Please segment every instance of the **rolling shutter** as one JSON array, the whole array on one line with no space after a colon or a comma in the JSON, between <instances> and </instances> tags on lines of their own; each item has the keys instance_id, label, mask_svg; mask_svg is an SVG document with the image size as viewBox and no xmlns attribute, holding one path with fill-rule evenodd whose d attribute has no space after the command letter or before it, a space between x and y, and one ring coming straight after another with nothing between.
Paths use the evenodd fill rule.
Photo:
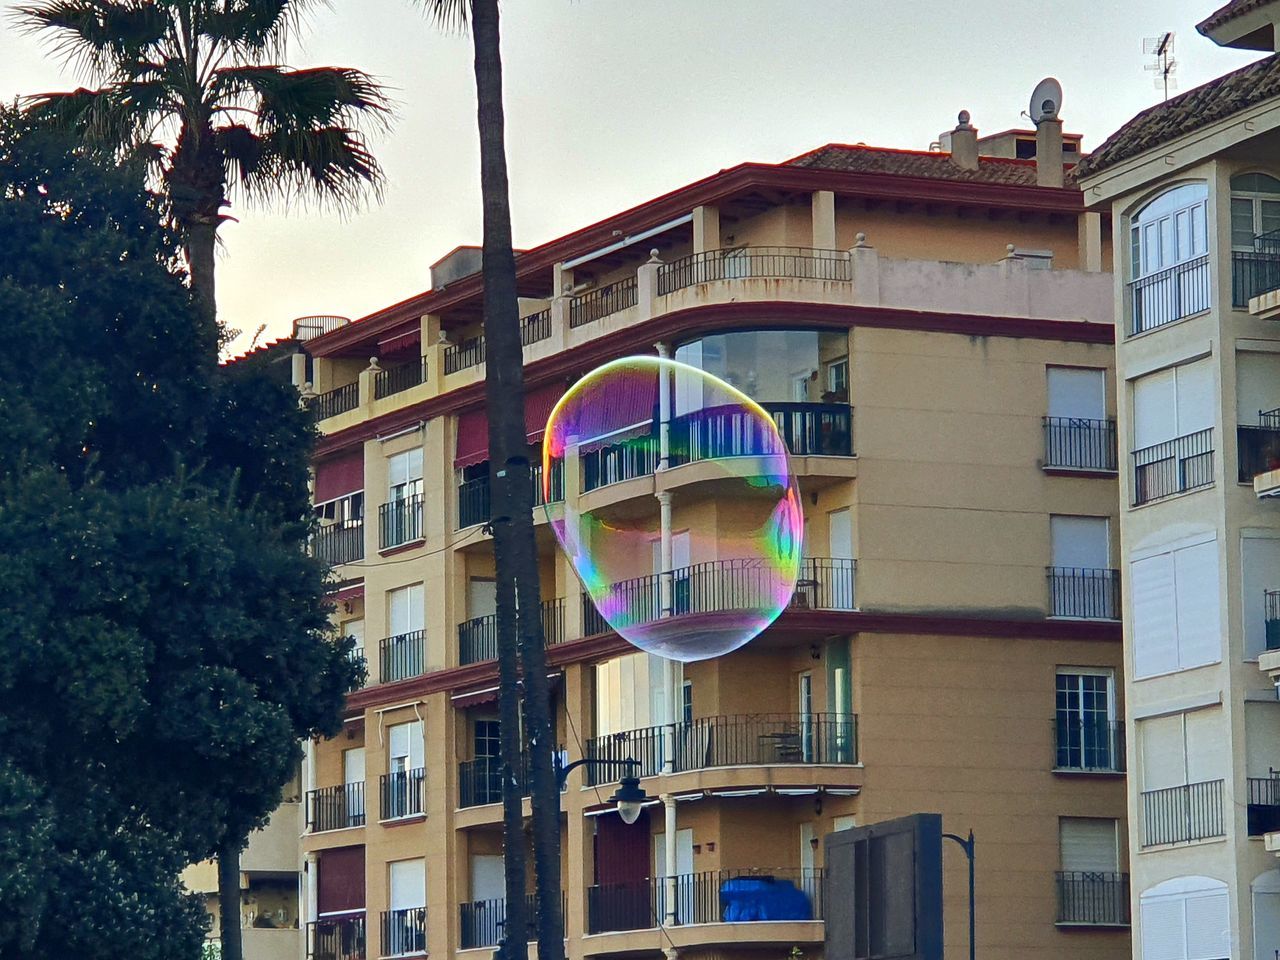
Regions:
<instances>
[{"instance_id":1,"label":"rolling shutter","mask_svg":"<svg viewBox=\"0 0 1280 960\"><path fill-rule=\"evenodd\" d=\"M1048 415L1054 417L1100 420L1105 419L1105 376L1103 370L1057 367L1048 367L1047 372L1048 396Z\"/></svg>"},{"instance_id":2,"label":"rolling shutter","mask_svg":"<svg viewBox=\"0 0 1280 960\"><path fill-rule=\"evenodd\" d=\"M1214 384L1213 369L1208 359L1176 367L1176 389L1177 435L1184 436L1213 426L1216 420L1217 394Z\"/></svg>"},{"instance_id":3,"label":"rolling shutter","mask_svg":"<svg viewBox=\"0 0 1280 960\"><path fill-rule=\"evenodd\" d=\"M1142 749L1142 790L1148 791L1183 785L1188 782L1185 755L1184 716L1180 715L1161 717L1140 721L1138 727Z\"/></svg>"},{"instance_id":4,"label":"rolling shutter","mask_svg":"<svg viewBox=\"0 0 1280 960\"><path fill-rule=\"evenodd\" d=\"M1230 932L1228 892L1223 890L1201 891L1188 895L1185 901L1185 911L1187 960L1227 960L1230 956Z\"/></svg>"},{"instance_id":5,"label":"rolling shutter","mask_svg":"<svg viewBox=\"0 0 1280 960\"><path fill-rule=\"evenodd\" d=\"M1136 379L1133 384L1134 449L1141 449L1177 437L1177 416L1175 378L1173 370L1166 370Z\"/></svg>"},{"instance_id":6,"label":"rolling shutter","mask_svg":"<svg viewBox=\"0 0 1280 960\"><path fill-rule=\"evenodd\" d=\"M1231 957L1228 895L1225 883L1205 877L1188 876L1175 878L1159 884L1142 894L1140 900L1143 960L1227 960Z\"/></svg>"},{"instance_id":7,"label":"rolling shutter","mask_svg":"<svg viewBox=\"0 0 1280 960\"><path fill-rule=\"evenodd\" d=\"M1222 656L1221 647L1218 565L1216 541L1209 541L1174 551L1178 654L1178 665L1183 668L1219 662Z\"/></svg>"},{"instance_id":8,"label":"rolling shutter","mask_svg":"<svg viewBox=\"0 0 1280 960\"><path fill-rule=\"evenodd\" d=\"M363 846L358 846L321 851L317 857L317 911L321 915L350 912L363 910L365 905L365 851Z\"/></svg>"},{"instance_id":9,"label":"rolling shutter","mask_svg":"<svg viewBox=\"0 0 1280 960\"><path fill-rule=\"evenodd\" d=\"M1162 554L1133 562L1130 566L1130 591L1132 595L1134 667L1136 677L1142 678L1172 671L1178 667L1177 631L1175 613L1174 564L1172 554Z\"/></svg>"},{"instance_id":10,"label":"rolling shutter","mask_svg":"<svg viewBox=\"0 0 1280 960\"><path fill-rule=\"evenodd\" d=\"M1060 818L1060 842L1061 870L1066 871L1099 872L1115 872L1118 868L1118 854L1116 824L1115 819L1087 818Z\"/></svg>"}]
</instances>

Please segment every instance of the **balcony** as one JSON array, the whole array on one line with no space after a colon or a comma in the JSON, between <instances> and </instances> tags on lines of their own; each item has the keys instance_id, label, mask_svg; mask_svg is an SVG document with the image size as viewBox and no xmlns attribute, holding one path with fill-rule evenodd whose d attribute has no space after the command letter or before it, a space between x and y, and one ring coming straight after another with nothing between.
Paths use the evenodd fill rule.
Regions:
<instances>
[{"instance_id":1,"label":"balcony","mask_svg":"<svg viewBox=\"0 0 1280 960\"><path fill-rule=\"evenodd\" d=\"M636 277L632 276L615 282L581 296L572 298L569 305L569 328L577 328L636 305L638 301L638 286Z\"/></svg>"},{"instance_id":2,"label":"balcony","mask_svg":"<svg viewBox=\"0 0 1280 960\"><path fill-rule=\"evenodd\" d=\"M856 561L852 559L836 558L804 557L801 561L796 587L788 608L794 610L803 609L816 610L851 611L856 609Z\"/></svg>"},{"instance_id":3,"label":"balcony","mask_svg":"<svg viewBox=\"0 0 1280 960\"><path fill-rule=\"evenodd\" d=\"M668 878L659 878L631 883L592 886L587 889L587 933L592 934L651 929L663 924L668 913L674 912L680 926L699 924L812 921L824 919L823 873L820 869L759 869L725 870L675 876L675 911L668 910Z\"/></svg>"},{"instance_id":4,"label":"balcony","mask_svg":"<svg viewBox=\"0 0 1280 960\"><path fill-rule=\"evenodd\" d=\"M381 399L407 390L424 382L427 374L427 358L420 358L414 361L400 364L378 371L374 383L374 395L376 399Z\"/></svg>"},{"instance_id":5,"label":"balcony","mask_svg":"<svg viewBox=\"0 0 1280 960\"><path fill-rule=\"evenodd\" d=\"M1280 650L1280 590L1265 592L1264 602L1265 646L1267 651Z\"/></svg>"},{"instance_id":6,"label":"balcony","mask_svg":"<svg viewBox=\"0 0 1280 960\"><path fill-rule=\"evenodd\" d=\"M1247 831L1249 837L1259 837L1269 833L1280 831L1280 774L1273 770L1270 776L1263 778L1248 778Z\"/></svg>"},{"instance_id":7,"label":"balcony","mask_svg":"<svg viewBox=\"0 0 1280 960\"><path fill-rule=\"evenodd\" d=\"M506 935L506 899L490 899L459 904L460 938L460 949L471 949L497 946ZM537 915L537 895L529 894L526 899L526 915L532 925ZM536 933L531 930L526 933L526 940L534 939ZM562 902L561 917L567 914L567 905Z\"/></svg>"},{"instance_id":8,"label":"balcony","mask_svg":"<svg viewBox=\"0 0 1280 960\"><path fill-rule=\"evenodd\" d=\"M333 523L319 527L313 534L310 542L312 555L322 560L331 567L361 560L364 555L364 536L363 523L359 521L352 523Z\"/></svg>"},{"instance_id":9,"label":"balcony","mask_svg":"<svg viewBox=\"0 0 1280 960\"><path fill-rule=\"evenodd\" d=\"M1209 486L1214 483L1213 432L1211 427L1188 435L1137 450L1132 453L1134 474L1133 502L1136 506L1181 493Z\"/></svg>"},{"instance_id":10,"label":"balcony","mask_svg":"<svg viewBox=\"0 0 1280 960\"><path fill-rule=\"evenodd\" d=\"M423 536L423 496L417 495L382 504L379 509L380 528L379 533L379 549L385 550L421 540Z\"/></svg>"},{"instance_id":11,"label":"balcony","mask_svg":"<svg viewBox=\"0 0 1280 960\"><path fill-rule=\"evenodd\" d=\"M361 781L308 791L306 825L309 832L319 832L365 826L365 784Z\"/></svg>"},{"instance_id":12,"label":"balcony","mask_svg":"<svg viewBox=\"0 0 1280 960\"><path fill-rule=\"evenodd\" d=\"M640 776L655 776L662 772L667 751L671 751L673 773L725 767L790 765L850 765L858 763L857 717L853 715L820 714L768 714L706 717L690 721L614 733L587 740L584 753L587 758L617 761L632 759L639 763ZM615 765L588 765L586 774L589 787L617 781L621 767Z\"/></svg>"},{"instance_id":13,"label":"balcony","mask_svg":"<svg viewBox=\"0 0 1280 960\"><path fill-rule=\"evenodd\" d=\"M458 625L459 664L463 665L496 659L498 651L497 618L496 613L469 620ZM548 646L564 642L564 599L544 600L541 607L544 643Z\"/></svg>"},{"instance_id":14,"label":"balcony","mask_svg":"<svg viewBox=\"0 0 1280 960\"><path fill-rule=\"evenodd\" d=\"M1043 420L1045 443L1044 469L1049 470L1112 472L1117 471L1116 421L1046 416Z\"/></svg>"},{"instance_id":15,"label":"balcony","mask_svg":"<svg viewBox=\"0 0 1280 960\"><path fill-rule=\"evenodd\" d=\"M321 919L307 924L307 960L366 960L365 918L363 914L347 916Z\"/></svg>"},{"instance_id":16,"label":"balcony","mask_svg":"<svg viewBox=\"0 0 1280 960\"><path fill-rule=\"evenodd\" d=\"M1237 426L1238 483L1252 483L1257 476L1280 469L1280 409L1259 412L1257 425L1241 424Z\"/></svg>"},{"instance_id":17,"label":"balcony","mask_svg":"<svg viewBox=\"0 0 1280 960\"><path fill-rule=\"evenodd\" d=\"M662 266L658 275L658 294L665 295L687 287L714 281L755 278L789 278L848 282L852 280L851 255L846 251L798 247L745 247L745 248L713 250L684 256Z\"/></svg>"},{"instance_id":18,"label":"balcony","mask_svg":"<svg viewBox=\"0 0 1280 960\"><path fill-rule=\"evenodd\" d=\"M482 334L446 348L444 358L446 376L485 363L486 357L485 336ZM521 319L520 328L522 347L551 337L551 312L548 308Z\"/></svg>"},{"instance_id":19,"label":"balcony","mask_svg":"<svg viewBox=\"0 0 1280 960\"><path fill-rule=\"evenodd\" d=\"M1209 259L1206 255L1173 266L1153 274L1130 281L1130 335L1135 335L1201 312L1209 310L1211 289Z\"/></svg>"},{"instance_id":20,"label":"balcony","mask_svg":"<svg viewBox=\"0 0 1280 960\"><path fill-rule=\"evenodd\" d=\"M1280 231L1272 231L1255 237L1253 251L1233 251L1231 255L1232 264L1232 304L1234 308L1247 309L1252 298L1280 288Z\"/></svg>"},{"instance_id":21,"label":"balcony","mask_svg":"<svg viewBox=\"0 0 1280 960\"><path fill-rule=\"evenodd\" d=\"M425 768L416 768L383 774L380 779L380 819L384 821L420 816L424 811L425 777Z\"/></svg>"},{"instance_id":22,"label":"balcony","mask_svg":"<svg viewBox=\"0 0 1280 960\"><path fill-rule=\"evenodd\" d=\"M597 447L583 453L579 453L584 493L615 483L653 474L657 467L659 451L658 439L650 434Z\"/></svg>"},{"instance_id":23,"label":"balcony","mask_svg":"<svg viewBox=\"0 0 1280 960\"><path fill-rule=\"evenodd\" d=\"M726 457L749 456L766 456L777 452L772 435L760 429L758 415L738 407L718 407L705 409L673 418L670 424L670 442L673 465ZM845 404L799 403L769 403L760 404L773 419L788 451L794 456L852 456L852 408Z\"/></svg>"},{"instance_id":24,"label":"balcony","mask_svg":"<svg viewBox=\"0 0 1280 960\"><path fill-rule=\"evenodd\" d=\"M427 912L425 907L412 908L386 911L381 913L381 957L390 957L426 954L426 922Z\"/></svg>"},{"instance_id":25,"label":"balcony","mask_svg":"<svg viewBox=\"0 0 1280 960\"><path fill-rule=\"evenodd\" d=\"M1121 608L1120 599L1120 572L1116 569L1059 567L1047 567L1050 602L1049 613L1051 617L1078 619L1119 620Z\"/></svg>"},{"instance_id":26,"label":"balcony","mask_svg":"<svg viewBox=\"0 0 1280 960\"><path fill-rule=\"evenodd\" d=\"M353 382L315 396L308 401L310 408L314 410L318 420L323 420L357 408L359 404L359 382Z\"/></svg>"},{"instance_id":27,"label":"balcony","mask_svg":"<svg viewBox=\"0 0 1280 960\"><path fill-rule=\"evenodd\" d=\"M489 522L491 506L489 476L485 474L461 483L458 488L458 529ZM540 462L531 466L532 501L534 509L546 505L547 501L544 495L542 476L543 467ZM564 497L563 462L557 462L552 464L552 480L551 503L562 502Z\"/></svg>"},{"instance_id":28,"label":"balcony","mask_svg":"<svg viewBox=\"0 0 1280 960\"><path fill-rule=\"evenodd\" d=\"M1127 873L1082 871L1061 871L1056 873L1057 899L1057 925L1123 927L1130 927L1130 908L1129 877Z\"/></svg>"},{"instance_id":29,"label":"balcony","mask_svg":"<svg viewBox=\"0 0 1280 960\"><path fill-rule=\"evenodd\" d=\"M393 682L423 675L425 671L425 633L422 629L392 636L380 641L380 669L379 678L381 683Z\"/></svg>"},{"instance_id":30,"label":"balcony","mask_svg":"<svg viewBox=\"0 0 1280 960\"><path fill-rule=\"evenodd\" d=\"M1055 752L1054 769L1061 772L1114 774L1124 772L1126 768L1124 723L1120 721L1087 719L1076 713L1066 712L1053 722L1056 748Z\"/></svg>"},{"instance_id":31,"label":"balcony","mask_svg":"<svg viewBox=\"0 0 1280 960\"><path fill-rule=\"evenodd\" d=\"M1149 847L1225 836L1223 813L1223 780L1212 780L1142 792L1141 796L1143 815L1142 847Z\"/></svg>"}]
</instances>

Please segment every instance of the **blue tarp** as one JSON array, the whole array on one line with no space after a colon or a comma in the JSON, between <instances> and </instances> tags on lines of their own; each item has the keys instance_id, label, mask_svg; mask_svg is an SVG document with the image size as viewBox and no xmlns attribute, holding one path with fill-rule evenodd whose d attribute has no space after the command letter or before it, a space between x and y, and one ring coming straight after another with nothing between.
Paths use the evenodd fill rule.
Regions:
<instances>
[{"instance_id":1,"label":"blue tarp","mask_svg":"<svg viewBox=\"0 0 1280 960\"><path fill-rule=\"evenodd\" d=\"M721 884L720 893L723 921L728 922L798 920L812 920L812 909L807 895L787 880L780 880L769 877L740 877L727 880Z\"/></svg>"}]
</instances>

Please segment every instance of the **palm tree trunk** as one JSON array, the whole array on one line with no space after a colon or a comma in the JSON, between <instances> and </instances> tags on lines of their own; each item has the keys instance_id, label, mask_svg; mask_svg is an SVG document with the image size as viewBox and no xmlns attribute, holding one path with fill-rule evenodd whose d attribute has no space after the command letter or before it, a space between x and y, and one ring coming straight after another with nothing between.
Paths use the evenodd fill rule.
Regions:
<instances>
[{"instance_id":1,"label":"palm tree trunk","mask_svg":"<svg viewBox=\"0 0 1280 960\"><path fill-rule=\"evenodd\" d=\"M220 915L220 924L221 960L241 960L242 950L239 872L241 842L229 839L222 844L217 855L218 894Z\"/></svg>"},{"instance_id":2,"label":"palm tree trunk","mask_svg":"<svg viewBox=\"0 0 1280 960\"><path fill-rule=\"evenodd\" d=\"M202 313L202 318L210 322L216 320L215 269L216 225L211 223L191 223L183 225L184 249L190 275L190 287L197 307Z\"/></svg>"},{"instance_id":3,"label":"palm tree trunk","mask_svg":"<svg viewBox=\"0 0 1280 960\"><path fill-rule=\"evenodd\" d=\"M529 738L537 899L539 960L562 960L563 948L560 902L559 796L553 768L546 668L541 623L537 551L533 528L531 474L524 411L523 359L519 330L518 299L511 231L504 138L498 0L472 0L472 26L481 154L484 297L487 405L490 419L490 482L498 592L497 619L503 764L509 771L519 760L519 736L514 722L520 695L514 684L517 656L523 661L523 704ZM504 844L506 851L506 959L523 960L528 927L526 914L523 823L517 777L504 777Z\"/></svg>"}]
</instances>

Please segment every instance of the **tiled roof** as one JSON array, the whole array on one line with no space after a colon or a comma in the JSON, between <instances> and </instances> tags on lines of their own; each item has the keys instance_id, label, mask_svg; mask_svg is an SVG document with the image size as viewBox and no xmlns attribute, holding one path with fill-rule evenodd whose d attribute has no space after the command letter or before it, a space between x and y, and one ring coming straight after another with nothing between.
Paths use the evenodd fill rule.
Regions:
<instances>
[{"instance_id":1,"label":"tiled roof","mask_svg":"<svg viewBox=\"0 0 1280 960\"><path fill-rule=\"evenodd\" d=\"M1140 113L1114 133L1078 167L1078 177L1090 176L1108 167L1174 140L1185 134L1232 115L1280 94L1280 55L1273 55L1211 81Z\"/></svg>"},{"instance_id":2,"label":"tiled roof","mask_svg":"<svg viewBox=\"0 0 1280 960\"><path fill-rule=\"evenodd\" d=\"M949 153L900 150L855 145L829 144L789 161L787 165L849 172L890 174L911 177L1020 186L1037 186L1035 161L1006 158L980 157L977 170L964 170L951 163ZM1066 187L1075 187L1073 168L1067 167L1064 178Z\"/></svg>"},{"instance_id":3,"label":"tiled roof","mask_svg":"<svg viewBox=\"0 0 1280 960\"><path fill-rule=\"evenodd\" d=\"M1199 33L1206 36L1214 29L1255 9L1265 6L1274 0L1231 0L1198 24L1196 28Z\"/></svg>"}]
</instances>

